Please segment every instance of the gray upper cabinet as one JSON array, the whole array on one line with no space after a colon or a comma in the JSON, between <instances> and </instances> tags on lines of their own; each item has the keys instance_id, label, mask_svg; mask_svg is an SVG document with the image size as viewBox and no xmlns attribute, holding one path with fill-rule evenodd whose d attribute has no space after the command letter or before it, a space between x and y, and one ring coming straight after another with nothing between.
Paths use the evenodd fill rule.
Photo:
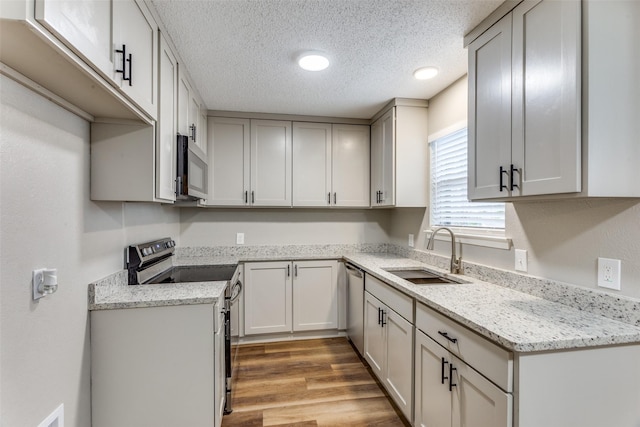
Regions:
<instances>
[{"instance_id":1,"label":"gray upper cabinet","mask_svg":"<svg viewBox=\"0 0 640 427\"><path fill-rule=\"evenodd\" d=\"M640 169L636 166L640 153L640 82L633 70L640 69L640 52L629 37L640 14L640 2L603 2L595 0L525 0L490 27L472 31L467 37L469 53L469 168L468 195L471 200L500 200L515 201L522 198L547 199L582 197L640 197Z\"/></svg>"},{"instance_id":2,"label":"gray upper cabinet","mask_svg":"<svg viewBox=\"0 0 640 427\"><path fill-rule=\"evenodd\" d=\"M35 14L37 21L62 40L66 45L85 59L91 66L125 94L152 119L157 119L157 62L158 26L144 3L133 0L98 0L81 2L70 0L37 0Z\"/></svg>"},{"instance_id":3,"label":"gray upper cabinet","mask_svg":"<svg viewBox=\"0 0 640 427\"><path fill-rule=\"evenodd\" d=\"M292 152L291 139L291 122L287 121L242 119L218 117L208 117L208 156L211 172L209 176L209 197L202 205L209 206L256 206L291 207Z\"/></svg>"},{"instance_id":4,"label":"gray upper cabinet","mask_svg":"<svg viewBox=\"0 0 640 427\"><path fill-rule=\"evenodd\" d=\"M580 39L581 19L580 1L561 1L538 0L523 2L469 45L469 198L473 200L579 192L581 188L581 131L580 127L581 95Z\"/></svg>"},{"instance_id":5,"label":"gray upper cabinet","mask_svg":"<svg viewBox=\"0 0 640 427\"><path fill-rule=\"evenodd\" d=\"M428 205L429 193L429 164L427 110L427 102L423 100L395 99L380 112L376 116L371 128L371 207L424 207Z\"/></svg>"},{"instance_id":6,"label":"gray upper cabinet","mask_svg":"<svg viewBox=\"0 0 640 427\"><path fill-rule=\"evenodd\" d=\"M293 206L322 207L369 207L369 126L341 124L293 122Z\"/></svg>"}]
</instances>

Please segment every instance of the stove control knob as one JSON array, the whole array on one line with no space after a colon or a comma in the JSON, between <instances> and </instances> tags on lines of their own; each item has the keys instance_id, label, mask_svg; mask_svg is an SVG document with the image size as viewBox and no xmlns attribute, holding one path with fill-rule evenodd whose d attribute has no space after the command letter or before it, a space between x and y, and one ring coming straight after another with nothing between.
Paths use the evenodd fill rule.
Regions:
<instances>
[{"instance_id":1,"label":"stove control knob","mask_svg":"<svg viewBox=\"0 0 640 427\"><path fill-rule=\"evenodd\" d=\"M176 241L172 240L168 243L170 243L170 247L175 247L175 242Z\"/></svg>"}]
</instances>

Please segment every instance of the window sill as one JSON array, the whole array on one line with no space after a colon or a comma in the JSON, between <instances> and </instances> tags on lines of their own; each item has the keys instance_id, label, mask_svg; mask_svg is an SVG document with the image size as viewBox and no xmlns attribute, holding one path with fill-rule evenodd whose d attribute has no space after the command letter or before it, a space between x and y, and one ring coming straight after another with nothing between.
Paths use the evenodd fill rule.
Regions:
<instances>
[{"instance_id":1,"label":"window sill","mask_svg":"<svg viewBox=\"0 0 640 427\"><path fill-rule=\"evenodd\" d=\"M457 243L491 248L497 249L508 250L512 247L512 240L504 235L504 232L476 229L452 228L451 229L455 234ZM444 233L440 232L434 239L438 241L450 241L451 239L449 233ZM431 235L433 230L431 229L424 230L428 239Z\"/></svg>"}]
</instances>

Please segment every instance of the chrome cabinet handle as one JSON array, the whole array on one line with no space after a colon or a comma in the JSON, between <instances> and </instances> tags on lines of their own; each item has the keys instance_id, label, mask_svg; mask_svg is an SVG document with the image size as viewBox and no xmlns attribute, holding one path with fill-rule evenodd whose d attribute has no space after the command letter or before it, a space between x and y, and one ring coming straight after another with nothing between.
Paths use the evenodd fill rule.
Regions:
<instances>
[{"instance_id":1,"label":"chrome cabinet handle","mask_svg":"<svg viewBox=\"0 0 640 427\"><path fill-rule=\"evenodd\" d=\"M287 265L287 277L290 277L290 265Z\"/></svg>"},{"instance_id":2,"label":"chrome cabinet handle","mask_svg":"<svg viewBox=\"0 0 640 427\"><path fill-rule=\"evenodd\" d=\"M338 193L334 192L334 205L337 204L337 194Z\"/></svg>"},{"instance_id":3,"label":"chrome cabinet handle","mask_svg":"<svg viewBox=\"0 0 640 427\"><path fill-rule=\"evenodd\" d=\"M294 276L297 277L298 275L298 266L296 263L294 266Z\"/></svg>"},{"instance_id":4,"label":"chrome cabinet handle","mask_svg":"<svg viewBox=\"0 0 640 427\"><path fill-rule=\"evenodd\" d=\"M381 326L384 327L387 323L387 321L385 321L385 317L386 313L384 310L381 310L382 315L381 318Z\"/></svg>"},{"instance_id":5,"label":"chrome cabinet handle","mask_svg":"<svg viewBox=\"0 0 640 427\"><path fill-rule=\"evenodd\" d=\"M244 203L247 204L248 202L248 191L245 191L244 194Z\"/></svg>"},{"instance_id":6,"label":"chrome cabinet handle","mask_svg":"<svg viewBox=\"0 0 640 427\"><path fill-rule=\"evenodd\" d=\"M253 191L251 191L251 204L254 204L255 202L255 192Z\"/></svg>"},{"instance_id":7,"label":"chrome cabinet handle","mask_svg":"<svg viewBox=\"0 0 640 427\"><path fill-rule=\"evenodd\" d=\"M331 194L329 191L328 196L328 203L330 206L331 202Z\"/></svg>"},{"instance_id":8,"label":"chrome cabinet handle","mask_svg":"<svg viewBox=\"0 0 640 427\"><path fill-rule=\"evenodd\" d=\"M381 315L382 311L380 307L378 307L378 325L382 324L381 323Z\"/></svg>"}]
</instances>

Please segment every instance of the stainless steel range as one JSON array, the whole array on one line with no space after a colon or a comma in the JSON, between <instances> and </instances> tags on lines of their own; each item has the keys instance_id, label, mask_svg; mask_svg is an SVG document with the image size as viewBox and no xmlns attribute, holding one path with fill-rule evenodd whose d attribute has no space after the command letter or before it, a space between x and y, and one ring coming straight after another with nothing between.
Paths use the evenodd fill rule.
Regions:
<instances>
[{"instance_id":1,"label":"stainless steel range","mask_svg":"<svg viewBox=\"0 0 640 427\"><path fill-rule=\"evenodd\" d=\"M240 271L237 264L213 265L173 266L173 258L175 250L175 241L170 238L165 238L158 240L129 246L126 250L126 258L125 263L128 270L128 285L148 285L170 283L178 284L192 282L230 281L225 291L224 309L225 315L225 364L226 386L225 413L231 413L232 409L231 400L232 382L233 350L236 346L231 343L231 305L238 297L242 289L242 284L239 279Z\"/></svg>"}]
</instances>

